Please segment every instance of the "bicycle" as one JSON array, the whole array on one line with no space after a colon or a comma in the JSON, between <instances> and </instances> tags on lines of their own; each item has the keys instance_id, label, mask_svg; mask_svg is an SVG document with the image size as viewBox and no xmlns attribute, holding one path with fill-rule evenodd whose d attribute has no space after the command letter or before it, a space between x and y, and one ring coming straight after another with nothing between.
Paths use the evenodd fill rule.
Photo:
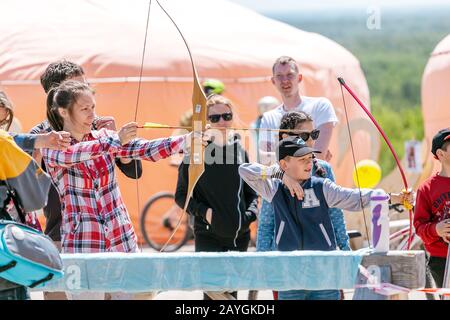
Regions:
<instances>
[{"instance_id":1,"label":"bicycle","mask_svg":"<svg viewBox=\"0 0 450 320\"><path fill-rule=\"evenodd\" d=\"M407 218L402 220L396 220L390 221L390 229L401 228L401 229L391 234L389 238L390 246L390 250L407 250L408 240L410 228L409 227L410 222ZM420 238L415 232L413 227L411 237L411 242L410 249L423 250L423 244ZM396 212L393 214L399 214L404 212L404 209L401 204L394 204L389 206L389 215L392 216L392 211Z\"/></svg>"},{"instance_id":2,"label":"bicycle","mask_svg":"<svg viewBox=\"0 0 450 320\"><path fill-rule=\"evenodd\" d=\"M160 251L165 243L173 233L183 211L174 201L175 197L173 193L164 191L155 194L148 199L142 211L140 219L140 226L141 232L148 246L158 251ZM171 240L164 250L166 252L173 252L178 250L182 247L189 241L194 239L194 235L190 220L190 216L186 213L181 222L179 227ZM162 219L159 218L164 211Z\"/></svg>"},{"instance_id":3,"label":"bicycle","mask_svg":"<svg viewBox=\"0 0 450 320\"><path fill-rule=\"evenodd\" d=\"M163 191L155 194L148 199L142 211L140 219L140 229L144 239L148 246L158 251L160 251L175 229L178 222L183 211L174 201L175 197L173 193L167 191ZM188 214L184 214L183 220L169 244L165 248L164 252L173 252L178 250L189 242L194 239L193 224L194 218ZM256 232L251 232L250 247L256 247ZM163 211L162 219L160 218Z\"/></svg>"},{"instance_id":4,"label":"bicycle","mask_svg":"<svg viewBox=\"0 0 450 320\"><path fill-rule=\"evenodd\" d=\"M391 221L390 226L391 228L395 228L400 227L401 229L391 234L389 239L390 243L390 250L406 250L408 242L409 234L409 219L404 220L397 220ZM425 251L425 249L422 241L413 228L411 236L411 241L410 250L421 250ZM426 265L425 286L428 288L436 287L434 280L428 269ZM399 204L389 205L389 211L394 210L398 213L402 213L404 211L403 207ZM440 300L433 294L426 293L427 300Z\"/></svg>"}]
</instances>

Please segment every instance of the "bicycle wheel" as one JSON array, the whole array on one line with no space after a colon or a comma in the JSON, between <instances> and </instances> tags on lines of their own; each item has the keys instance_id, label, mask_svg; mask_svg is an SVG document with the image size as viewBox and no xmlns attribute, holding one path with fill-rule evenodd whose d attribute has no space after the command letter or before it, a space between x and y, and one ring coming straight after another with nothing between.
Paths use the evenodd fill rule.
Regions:
<instances>
[{"instance_id":1,"label":"bicycle wheel","mask_svg":"<svg viewBox=\"0 0 450 320\"><path fill-rule=\"evenodd\" d=\"M167 192L159 192L149 198L142 211L140 223L141 232L147 244L152 248L159 252L172 234L179 220L183 210L176 206L174 199L174 194ZM183 246L189 239L190 235L188 221L188 215L185 214L182 222L164 251L167 252L172 252L177 250Z\"/></svg>"}]
</instances>

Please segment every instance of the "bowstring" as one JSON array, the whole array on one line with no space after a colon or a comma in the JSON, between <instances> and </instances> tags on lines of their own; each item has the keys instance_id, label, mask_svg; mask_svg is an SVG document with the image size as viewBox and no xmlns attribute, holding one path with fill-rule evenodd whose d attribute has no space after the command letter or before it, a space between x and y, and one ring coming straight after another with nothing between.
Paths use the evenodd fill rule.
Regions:
<instances>
[{"instance_id":1,"label":"bowstring","mask_svg":"<svg viewBox=\"0 0 450 320\"><path fill-rule=\"evenodd\" d=\"M147 15L145 35L143 47L142 52L140 70L138 86L136 102L135 108L134 121L135 122L137 121L138 109L139 104L140 100L141 85L143 74L143 69L145 60L145 56L147 43L148 28L150 19L151 5L152 0L149 0ZM138 173L137 162L136 159L134 163L136 183L137 205L137 211L139 215L140 213L140 201L139 182Z\"/></svg>"},{"instance_id":2,"label":"bowstring","mask_svg":"<svg viewBox=\"0 0 450 320\"><path fill-rule=\"evenodd\" d=\"M369 234L367 225L365 212L363 204L362 195L359 178L359 174L357 169L356 168L356 160L354 152L353 142L351 132L348 115L347 110L342 84L340 84L340 88L343 102L346 119L349 138L352 152L352 156L355 170L358 187L360 198L360 204L362 209L363 215L363 219L367 238L370 249L372 246Z\"/></svg>"}]
</instances>

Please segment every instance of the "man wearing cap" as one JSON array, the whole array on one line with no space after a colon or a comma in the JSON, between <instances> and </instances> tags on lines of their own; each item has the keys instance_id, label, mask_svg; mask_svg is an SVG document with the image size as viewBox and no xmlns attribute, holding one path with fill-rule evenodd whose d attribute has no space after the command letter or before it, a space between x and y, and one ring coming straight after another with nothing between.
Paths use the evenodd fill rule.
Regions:
<instances>
[{"instance_id":1,"label":"man wearing cap","mask_svg":"<svg viewBox=\"0 0 450 320\"><path fill-rule=\"evenodd\" d=\"M417 193L417 197L414 218L414 226L417 233L424 243L425 248L429 255L428 266L435 281L438 288L443 286L444 275L447 256L448 246L450 239L450 135L450 127L439 131L433 138L431 151L434 156L441 164L441 171L432 175L419 186Z\"/></svg>"},{"instance_id":2,"label":"man wearing cap","mask_svg":"<svg viewBox=\"0 0 450 320\"><path fill-rule=\"evenodd\" d=\"M338 249L328 210L331 207L352 211L361 211L361 201L364 206L369 205L372 189L361 189L361 198L359 189L350 189L339 186L330 180L312 176L313 154L320 152L307 146L303 140L296 136L289 136L279 142L278 149L276 154L278 163L269 167L256 163L244 163L239 168L239 173L245 182L263 197L267 201L273 204L275 215L275 249L280 251L309 250L331 251ZM340 296L339 290L292 290L290 291L280 291L278 296L280 300L338 300ZM302 200L292 196L290 191L284 186L284 182L287 178L296 180L303 189L304 195ZM404 200L411 202L412 194L391 194L391 202L400 203Z\"/></svg>"}]
</instances>

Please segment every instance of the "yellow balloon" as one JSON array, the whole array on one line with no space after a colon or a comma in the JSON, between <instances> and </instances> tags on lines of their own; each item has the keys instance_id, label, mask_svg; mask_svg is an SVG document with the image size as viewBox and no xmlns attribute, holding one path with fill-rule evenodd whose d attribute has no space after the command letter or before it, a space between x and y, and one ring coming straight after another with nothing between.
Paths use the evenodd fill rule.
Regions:
<instances>
[{"instance_id":1,"label":"yellow balloon","mask_svg":"<svg viewBox=\"0 0 450 320\"><path fill-rule=\"evenodd\" d=\"M359 183L361 188L373 188L380 182L382 173L381 168L378 163L372 160L368 159L360 161L356 164L356 168L353 171L353 179L354 183L358 188L358 179L359 177ZM358 172L358 178L357 176Z\"/></svg>"}]
</instances>

